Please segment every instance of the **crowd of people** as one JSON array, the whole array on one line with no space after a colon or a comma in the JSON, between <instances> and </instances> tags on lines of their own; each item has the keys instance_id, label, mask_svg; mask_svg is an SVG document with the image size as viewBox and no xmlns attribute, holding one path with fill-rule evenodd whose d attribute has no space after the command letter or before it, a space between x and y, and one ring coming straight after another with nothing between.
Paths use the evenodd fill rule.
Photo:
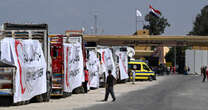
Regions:
<instances>
[{"instance_id":1,"label":"crowd of people","mask_svg":"<svg viewBox=\"0 0 208 110\"><path fill-rule=\"evenodd\" d=\"M151 69L158 75L166 75L164 74L168 75L172 73L173 74L177 73L176 72L176 67L174 66L170 66L168 67L162 64L158 65L160 66L156 66Z\"/></svg>"},{"instance_id":2,"label":"crowd of people","mask_svg":"<svg viewBox=\"0 0 208 110\"><path fill-rule=\"evenodd\" d=\"M191 69L187 66L184 66L184 69L180 69L179 71L179 68L175 66L167 66L163 64L161 64L158 66L152 67L152 70L158 75L167 75L174 74L178 73L178 72L182 74L183 73L185 75L187 75L190 70Z\"/></svg>"}]
</instances>

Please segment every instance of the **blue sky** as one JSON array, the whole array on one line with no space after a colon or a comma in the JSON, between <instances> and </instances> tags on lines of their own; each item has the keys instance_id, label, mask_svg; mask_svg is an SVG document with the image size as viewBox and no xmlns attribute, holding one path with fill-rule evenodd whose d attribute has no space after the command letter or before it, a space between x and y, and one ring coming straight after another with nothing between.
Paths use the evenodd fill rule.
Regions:
<instances>
[{"instance_id":1,"label":"blue sky","mask_svg":"<svg viewBox=\"0 0 208 110\"><path fill-rule=\"evenodd\" d=\"M142 13L144 15L148 13L148 9L149 3L155 8L161 11L164 17L166 17L171 25L171 27L167 28L164 35L185 35L191 30L196 16L204 6L208 4L208 0L0 0L0 23L8 22L15 23L47 23L49 26L49 30L50 34L56 34L65 32L65 30L72 29L78 30L85 26L86 33L91 33L90 29L94 24L94 15L96 14L98 18L97 21L99 34L131 34L135 32L135 9L139 9ZM141 29L143 23L139 23L139 28ZM143 20L142 16L139 20Z\"/></svg>"}]
</instances>

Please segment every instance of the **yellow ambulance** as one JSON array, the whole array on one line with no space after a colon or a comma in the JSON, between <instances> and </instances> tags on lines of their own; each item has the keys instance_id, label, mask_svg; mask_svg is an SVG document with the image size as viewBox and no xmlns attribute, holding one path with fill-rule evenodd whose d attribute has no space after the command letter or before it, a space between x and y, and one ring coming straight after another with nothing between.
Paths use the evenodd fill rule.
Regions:
<instances>
[{"instance_id":1,"label":"yellow ambulance","mask_svg":"<svg viewBox=\"0 0 208 110\"><path fill-rule=\"evenodd\" d=\"M138 80L148 80L153 81L151 80L156 80L156 75L149 67L145 62L141 61L131 61L129 62L128 63L128 67L129 71L130 79L132 79L132 70L136 70L135 75L135 79Z\"/></svg>"}]
</instances>

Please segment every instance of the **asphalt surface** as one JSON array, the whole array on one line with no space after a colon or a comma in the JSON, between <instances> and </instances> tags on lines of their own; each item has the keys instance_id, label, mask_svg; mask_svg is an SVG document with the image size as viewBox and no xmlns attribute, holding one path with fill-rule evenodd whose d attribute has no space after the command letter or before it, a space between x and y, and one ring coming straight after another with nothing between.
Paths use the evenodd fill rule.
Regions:
<instances>
[{"instance_id":1,"label":"asphalt surface","mask_svg":"<svg viewBox=\"0 0 208 110\"><path fill-rule=\"evenodd\" d=\"M107 103L101 102L102 104L101 104L86 108L76 109L77 110L208 110L208 82L202 83L201 81L202 77L201 76L189 75L172 75L167 78L162 82L159 84L145 89L132 92L130 92L124 96L118 97L116 101L112 103L110 99Z\"/></svg>"}]
</instances>

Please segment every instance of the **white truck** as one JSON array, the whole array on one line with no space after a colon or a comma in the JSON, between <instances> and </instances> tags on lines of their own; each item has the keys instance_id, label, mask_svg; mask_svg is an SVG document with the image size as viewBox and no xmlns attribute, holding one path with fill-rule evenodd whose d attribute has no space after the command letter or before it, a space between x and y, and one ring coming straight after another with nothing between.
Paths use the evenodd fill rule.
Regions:
<instances>
[{"instance_id":1,"label":"white truck","mask_svg":"<svg viewBox=\"0 0 208 110\"><path fill-rule=\"evenodd\" d=\"M5 102L5 100L1 100L10 105L10 104L19 105L28 103L32 100L40 102L45 101L50 101L51 85L51 80L49 56L48 39L48 24L18 24L4 23L2 27L3 27L2 32L0 43L1 43L0 78L0 99L8 99L9 102ZM4 60L10 58L10 61ZM4 54L8 54L7 56ZM4 40L9 39L11 40Z\"/></svg>"}]
</instances>

